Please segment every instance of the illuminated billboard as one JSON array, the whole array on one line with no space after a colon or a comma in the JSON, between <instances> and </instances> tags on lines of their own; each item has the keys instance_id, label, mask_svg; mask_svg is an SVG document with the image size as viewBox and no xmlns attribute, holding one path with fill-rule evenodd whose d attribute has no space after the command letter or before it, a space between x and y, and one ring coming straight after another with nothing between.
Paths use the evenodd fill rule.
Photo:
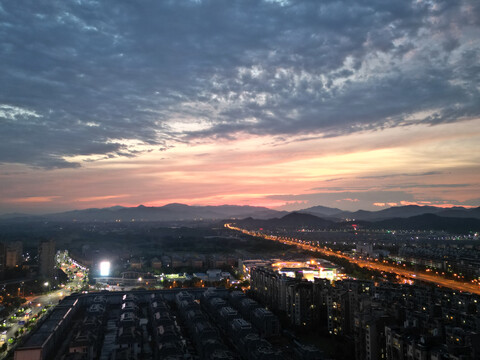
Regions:
<instances>
[{"instance_id":1,"label":"illuminated billboard","mask_svg":"<svg viewBox=\"0 0 480 360\"><path fill-rule=\"evenodd\" d=\"M102 261L100 264L100 276L109 276L110 274L110 262L108 261Z\"/></svg>"}]
</instances>

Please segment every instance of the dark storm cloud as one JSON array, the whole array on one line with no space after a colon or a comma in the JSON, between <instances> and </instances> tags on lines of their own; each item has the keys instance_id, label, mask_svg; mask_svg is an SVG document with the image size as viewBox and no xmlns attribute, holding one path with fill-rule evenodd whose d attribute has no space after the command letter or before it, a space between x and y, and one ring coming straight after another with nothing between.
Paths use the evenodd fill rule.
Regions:
<instances>
[{"instance_id":1,"label":"dark storm cloud","mask_svg":"<svg viewBox=\"0 0 480 360\"><path fill-rule=\"evenodd\" d=\"M234 137L236 132L275 135L318 133L322 136L336 136L350 132L416 124L422 122L434 125L474 117L480 114L479 82L480 78L479 28L480 6L469 1L350 1L346 0L289 2L251 0L245 1L112 1L79 0L51 1L30 0L0 3L0 57L3 65L0 77L0 162L22 163L49 168L80 166L63 158L76 155L135 156L140 150L131 143L143 143L145 151L203 137ZM184 126L193 121L203 124L200 128Z\"/></svg>"}]
</instances>

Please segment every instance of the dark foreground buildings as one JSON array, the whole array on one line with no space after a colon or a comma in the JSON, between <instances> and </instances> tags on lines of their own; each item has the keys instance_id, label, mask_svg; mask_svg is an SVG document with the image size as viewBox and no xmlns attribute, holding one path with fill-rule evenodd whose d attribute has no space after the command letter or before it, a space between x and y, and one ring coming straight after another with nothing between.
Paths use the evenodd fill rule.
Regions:
<instances>
[{"instance_id":1,"label":"dark foreground buildings","mask_svg":"<svg viewBox=\"0 0 480 360\"><path fill-rule=\"evenodd\" d=\"M255 297L263 304L276 313L285 315L293 326L326 333L354 350L350 358L360 360L388 359L395 360L457 360L480 359L480 296L440 288L433 285L427 286L415 286L355 280L345 280L332 283L318 279L314 282L297 279L288 278L270 269L259 267L251 270L251 289Z\"/></svg>"},{"instance_id":2,"label":"dark foreground buildings","mask_svg":"<svg viewBox=\"0 0 480 360\"><path fill-rule=\"evenodd\" d=\"M302 345L292 337L287 336L291 331L282 331L278 316L283 317L290 327L304 333L309 332L340 344L346 350L336 359L447 360L461 360L480 359L480 296L428 286L414 286L354 280L332 282L317 279L313 282L286 277L269 269L259 267L251 270L251 290L256 300L248 297L242 292L211 288L179 289L153 291L107 292L70 296L55 307L32 334L16 349L15 360L59 360L192 359L207 360L234 359L257 360L295 359L318 360L325 359L317 348Z\"/></svg>"},{"instance_id":3,"label":"dark foreground buildings","mask_svg":"<svg viewBox=\"0 0 480 360\"><path fill-rule=\"evenodd\" d=\"M85 360L98 359L103 360L148 359L197 359L228 360L233 359L260 360L293 359L322 359L317 349L300 345L292 347L283 345L280 339L280 324L276 316L255 301L247 297L241 292L229 292L224 289L201 289L178 289L154 291L110 292L72 296L64 299L23 343L15 351L15 360Z\"/></svg>"}]
</instances>

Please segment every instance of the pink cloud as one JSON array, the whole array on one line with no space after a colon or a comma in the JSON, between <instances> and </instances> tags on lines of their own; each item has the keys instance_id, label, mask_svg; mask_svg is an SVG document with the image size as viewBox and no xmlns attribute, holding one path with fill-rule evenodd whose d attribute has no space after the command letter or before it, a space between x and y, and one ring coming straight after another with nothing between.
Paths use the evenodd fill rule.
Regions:
<instances>
[{"instance_id":1,"label":"pink cloud","mask_svg":"<svg viewBox=\"0 0 480 360\"><path fill-rule=\"evenodd\" d=\"M61 196L34 196L32 197L14 198L5 200L6 202L13 203L40 203L51 202L60 197Z\"/></svg>"},{"instance_id":2,"label":"pink cloud","mask_svg":"<svg viewBox=\"0 0 480 360\"><path fill-rule=\"evenodd\" d=\"M130 196L127 194L123 194L125 195L115 195L97 196L80 198L76 199L76 201L81 202L93 202L107 200L112 199L116 199L125 197Z\"/></svg>"}]
</instances>

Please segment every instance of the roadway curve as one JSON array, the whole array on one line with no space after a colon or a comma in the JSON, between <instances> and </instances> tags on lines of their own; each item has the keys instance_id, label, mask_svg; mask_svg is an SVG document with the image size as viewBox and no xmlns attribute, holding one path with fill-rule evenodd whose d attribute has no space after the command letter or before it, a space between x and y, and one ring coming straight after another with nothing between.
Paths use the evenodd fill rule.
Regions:
<instances>
[{"instance_id":1,"label":"roadway curve","mask_svg":"<svg viewBox=\"0 0 480 360\"><path fill-rule=\"evenodd\" d=\"M410 279L419 280L436 284L440 286L460 291L468 292L480 295L480 284L467 282L462 282L445 278L434 274L430 274L423 272L417 272L409 270L396 266L379 262L353 258L340 252L335 252L328 249L316 247L306 244L299 243L298 240L288 240L281 238L267 235L257 232L250 231L233 226L230 224L225 224L225 227L237 231L253 236L261 237L268 240L278 241L285 244L295 246L307 250L320 253L324 255L338 257L349 261L361 267L366 267L372 269L396 274Z\"/></svg>"}]
</instances>

